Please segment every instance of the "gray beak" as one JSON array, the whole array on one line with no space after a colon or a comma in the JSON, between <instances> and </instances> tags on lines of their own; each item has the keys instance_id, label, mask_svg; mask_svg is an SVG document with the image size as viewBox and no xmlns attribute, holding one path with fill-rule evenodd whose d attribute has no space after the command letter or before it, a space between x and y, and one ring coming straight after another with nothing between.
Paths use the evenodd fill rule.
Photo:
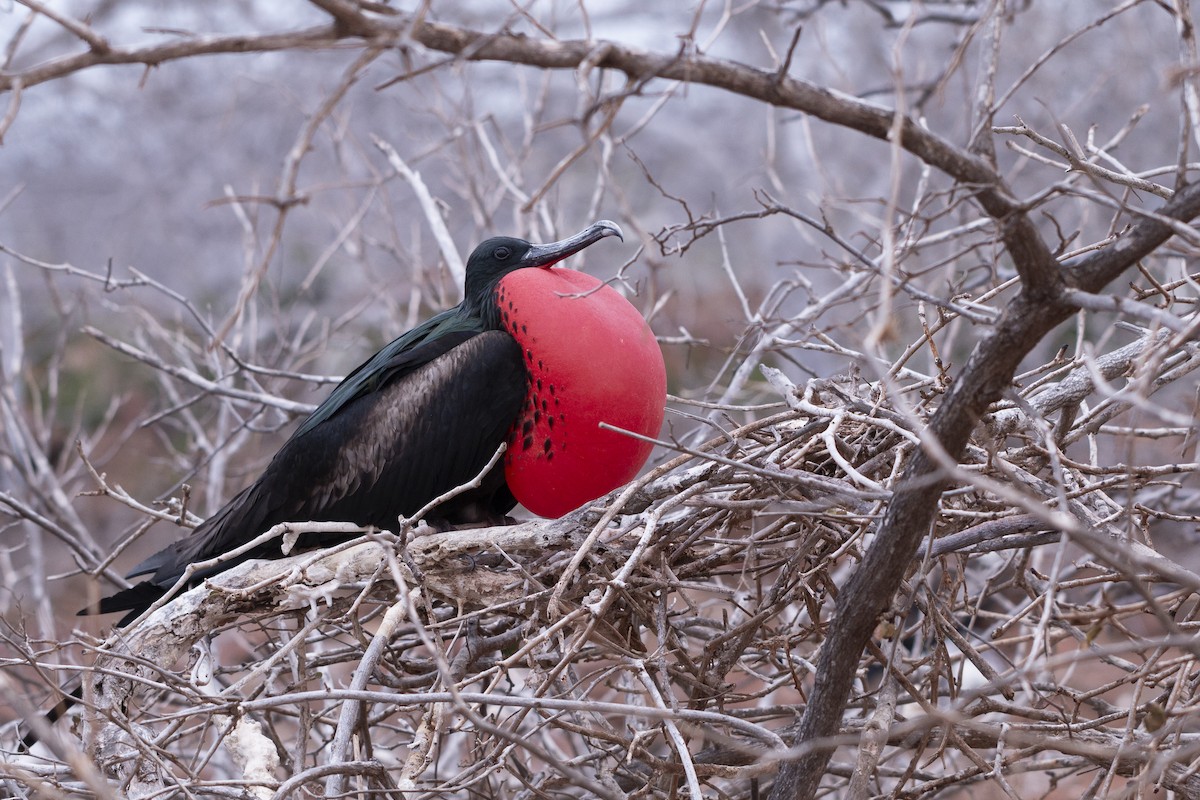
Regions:
<instances>
[{"instance_id":1,"label":"gray beak","mask_svg":"<svg viewBox=\"0 0 1200 800\"><path fill-rule=\"evenodd\" d=\"M609 236L614 236L623 241L622 231L616 223L608 220L600 220L576 234L562 240L546 244L536 244L531 246L521 260L520 267L535 267L548 268L562 260Z\"/></svg>"}]
</instances>

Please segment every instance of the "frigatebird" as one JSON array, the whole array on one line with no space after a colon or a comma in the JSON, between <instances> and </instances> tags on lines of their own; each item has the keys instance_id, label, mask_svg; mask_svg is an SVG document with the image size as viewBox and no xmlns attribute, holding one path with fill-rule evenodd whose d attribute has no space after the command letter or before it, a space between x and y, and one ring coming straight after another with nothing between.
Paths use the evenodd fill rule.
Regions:
<instances>
[{"instance_id":1,"label":"frigatebird","mask_svg":"<svg viewBox=\"0 0 1200 800\"><path fill-rule=\"evenodd\" d=\"M604 219L561 241L539 245L512 236L487 239L467 259L463 301L395 339L350 373L286 441L259 478L182 539L147 558L128 574L149 577L80 613L128 612L116 625L125 626L176 587L189 564L223 556L282 522L345 521L387 529L480 474L505 442L504 462L490 470L479 485L431 509L425 520L443 527L501 521L518 501L537 514L557 517L634 478L653 447L647 440L622 435L601 423L650 437L658 433L665 407L666 371L655 338L637 310L611 287L586 274L551 267L607 236L623 237L618 225ZM250 558L280 556L277 539L192 575L193 583ZM80 698L77 684L44 717L51 724ZM301 537L297 547L323 544L321 537ZM21 740L28 749L38 738L31 732Z\"/></svg>"},{"instance_id":2,"label":"frigatebird","mask_svg":"<svg viewBox=\"0 0 1200 800\"><path fill-rule=\"evenodd\" d=\"M617 224L604 219L561 241L539 245L514 237L489 238L472 251L466 266L463 301L396 338L349 374L287 440L260 476L188 535L139 563L128 576L149 576L82 613L128 612L117 625L127 625L177 584L189 565L226 554L282 522L345 521L394 531L398 519L417 513L433 500L477 477L506 441L509 451L476 487L430 510L426 521L445 527L500 522L519 500L534 513L556 517L630 480L645 462L652 445L601 426L602 422L649 437L659 433L665 402L665 371L660 349L640 313L614 289L586 274L550 267L608 236L623 237ZM195 582L247 559L281 555L276 539L192 576ZM325 543L300 537L299 546Z\"/></svg>"}]
</instances>

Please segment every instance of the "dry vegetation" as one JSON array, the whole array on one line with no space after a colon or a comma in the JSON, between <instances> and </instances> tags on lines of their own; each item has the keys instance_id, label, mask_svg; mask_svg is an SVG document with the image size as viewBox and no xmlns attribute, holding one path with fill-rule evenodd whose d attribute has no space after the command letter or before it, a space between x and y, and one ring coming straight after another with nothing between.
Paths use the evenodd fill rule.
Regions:
<instances>
[{"instance_id":1,"label":"dry vegetation","mask_svg":"<svg viewBox=\"0 0 1200 800\"><path fill-rule=\"evenodd\" d=\"M0 781L6 797L907 797L1200 797L1200 675L1196 385L1200 190L1191 161L1200 132L1197 49L1188 3L1125 2L1070 23L1037 53L1011 43L1051 15L1040 3L868 3L856 20L896 54L886 108L807 80L806 37L835 35L839 4L719 9L696 17L678 53L548 33L554 20L521 10L502 26L330 0L311 28L119 44L83 15L66 17L27 0L28 22L63 30L62 55L21 66L18 31L0 82L11 101L0 131L20 125L21 96L115 62L154 65L207 53L332 50L344 58L337 82L308 109L270 196L230 190L224 200L246 237L238 285L213 307L147 271L62 263L9 245L0 398L0 567L5 583L0 679L12 715L43 740L27 754L13 725L0 737ZM289 418L312 407L298 386L323 384L327 352L371 341L370 304L386 304L400 329L453 297L461 231L448 208L479 227L535 237L603 215L618 218L640 245L624 265L590 266L636 296L667 349L675 395L657 462L637 482L560 520L442 533L403 519L394 531L347 531L343 546L238 566L114 634L70 617L84 595L116 584L149 530L195 523L194 507L213 508L255 468ZM701 88L804 117L803 153L824 180L814 199L788 185L788 159L767 148L761 183L741 194L679 185L669 153L636 142L672 108L706 102ZM1029 88L1085 38L1097 53L1137 25L1174 29L1160 108L1123 107L1086 134L1035 107ZM376 62L399 51L404 84L437 94L448 137L427 152L408 153L380 130L356 131L344 106L360 82L386 93L398 82ZM434 81L481 80L468 61L520 64L542 82L509 120L474 115L471 101ZM291 284L272 275L301 209L339 191L351 199ZM335 269L363 280L403 264L412 286L330 311L308 292ZM112 352L126 360L108 406L72 406L73 358L105 363ZM776 24L763 56L726 60L705 51L741 18ZM79 718L47 727L35 711L82 673L85 697ZM909 48L925 26L944 26L932 80L907 79ZM1176 150L1116 157L1158 113ZM402 238L418 227L430 232L445 272L429 269ZM56 335L40 338L23 296L48 293ZM302 182L302 166L319 157L336 165L339 185ZM138 468L169 473L171 488L122 489ZM748 250L785 267L782 280L752 272ZM861 159L869 159L869 187L839 195ZM865 143L850 159L833 153L841 139ZM738 318L725 342L709 318ZM685 309L692 276L710 290ZM959 82L967 103L936 102Z\"/></svg>"}]
</instances>

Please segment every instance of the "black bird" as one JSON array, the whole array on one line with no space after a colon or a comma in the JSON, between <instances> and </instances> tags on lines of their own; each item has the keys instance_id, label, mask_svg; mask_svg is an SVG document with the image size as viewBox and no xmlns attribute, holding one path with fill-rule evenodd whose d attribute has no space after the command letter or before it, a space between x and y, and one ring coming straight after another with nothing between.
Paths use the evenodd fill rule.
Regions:
<instances>
[{"instance_id":1,"label":"black bird","mask_svg":"<svg viewBox=\"0 0 1200 800\"><path fill-rule=\"evenodd\" d=\"M603 238L622 235L615 223L600 220L567 240L541 245L510 237L489 238L473 251L466 266L464 301L397 338L355 369L287 440L260 477L192 532L139 564L128 574L149 577L80 613L128 612L116 625L127 625L171 590L192 563L213 559L246 544L279 522L346 521L387 529L479 474L503 442L509 445L504 461L487 473L480 487L461 494L430 511L427 521L443 526L500 521L519 500L536 513L555 517L630 480L643 465L652 447L645 441L616 434L601 422L652 437L659 432L665 403L665 368L655 338L636 309L610 287L585 274L548 268ZM193 583L251 558L280 556L279 543L272 540L193 576ZM78 681L43 718L51 724L81 697ZM301 547L325 543L317 536L297 541ZM30 748L38 737L30 732L21 741Z\"/></svg>"},{"instance_id":2,"label":"black bird","mask_svg":"<svg viewBox=\"0 0 1200 800\"><path fill-rule=\"evenodd\" d=\"M80 613L128 612L117 624L126 626L179 582L189 564L212 559L245 544L279 522L344 521L390 529L443 494L475 477L506 440L516 453L490 471L480 486L441 504L426 519L443 527L502 520L518 501L506 480L506 471L523 476L520 500L535 509L541 504L560 514L629 480L646 460L650 446L599 429L593 416L609 421L651 435L657 434L665 401L665 374L659 349L640 315L617 292L585 275L589 291L575 293L551 327L530 335L541 313L567 297L548 268L607 236L622 236L614 222L599 221L573 236L547 245L509 237L489 238L473 251L466 266L464 300L392 341L346 377L283 445L260 477L188 535L146 559L128 574L148 578ZM248 559L280 556L279 541L270 541L194 576L194 582ZM613 350L602 374L585 372L597 360L596 350ZM587 458L591 438L602 436L603 457ZM575 326L586 317L595 337L579 340ZM573 464L564 438L573 424L576 428ZM636 419L622 418L614 406L637 406ZM575 488L555 487L554 470ZM523 281L506 283L506 277L526 269ZM327 542L300 537L300 547ZM555 493L548 506L541 495Z\"/></svg>"}]
</instances>

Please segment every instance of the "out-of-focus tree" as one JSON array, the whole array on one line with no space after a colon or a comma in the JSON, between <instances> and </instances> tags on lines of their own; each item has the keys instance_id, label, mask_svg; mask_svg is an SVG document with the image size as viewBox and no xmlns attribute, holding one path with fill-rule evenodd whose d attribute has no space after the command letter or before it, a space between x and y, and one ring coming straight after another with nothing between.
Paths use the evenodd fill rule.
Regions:
<instances>
[{"instance_id":1,"label":"out-of-focus tree","mask_svg":"<svg viewBox=\"0 0 1200 800\"><path fill-rule=\"evenodd\" d=\"M480 797L1140 796L1162 789L1197 797L1197 471L1195 215L1200 214L1200 60L1189 2L1138 0L1106 4L994 0L745 2L648 9L634 1L382 4L365 0L188 5L20 0L0 13L0 255L0 516L1 706L15 723L0 737L0 779L11 797L378 795ZM433 532L411 519L330 550L237 567L117 634L73 612L246 483L331 382L396 333L458 300L460 252L493 232L543 239L603 216L631 233L622 259L589 252L580 264L624 291L651 320L669 361L672 401L656 463L632 486L562 519L467 531ZM82 680L82 719L46 726L37 711ZM17 742L30 729L42 740L28 753Z\"/></svg>"}]
</instances>

